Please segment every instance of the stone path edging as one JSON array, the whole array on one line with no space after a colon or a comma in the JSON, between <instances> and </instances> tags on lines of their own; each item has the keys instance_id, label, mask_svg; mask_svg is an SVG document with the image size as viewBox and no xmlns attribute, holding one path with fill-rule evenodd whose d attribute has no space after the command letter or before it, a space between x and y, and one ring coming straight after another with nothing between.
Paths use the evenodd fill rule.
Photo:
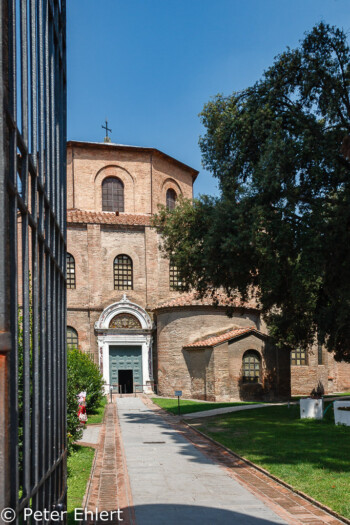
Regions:
<instances>
[{"instance_id":1,"label":"stone path edging","mask_svg":"<svg viewBox=\"0 0 350 525\"><path fill-rule=\"evenodd\" d=\"M88 503L91 488L92 480L93 479L96 465L97 458L99 451L98 445L93 445L93 448L95 448L94 456L92 465L89 478L87 484L85 493L83 499L82 503L82 507L84 510L87 506L87 501ZM83 443L78 444L84 446L91 446L91 445Z\"/></svg>"},{"instance_id":2,"label":"stone path edging","mask_svg":"<svg viewBox=\"0 0 350 525\"><path fill-rule=\"evenodd\" d=\"M118 420L116 403L106 405L102 428L100 434L100 440L95 454L94 469L90 476L90 480L86 497L84 497L84 508L89 511L95 512L96 507L100 511L105 510L110 511L119 509L122 510L123 525L136 525L131 492L125 461L121 436ZM105 522L97 520L94 524L105 525ZM116 519L107 523L119 523Z\"/></svg>"},{"instance_id":3,"label":"stone path edging","mask_svg":"<svg viewBox=\"0 0 350 525\"><path fill-rule=\"evenodd\" d=\"M326 523L330 525L350 524L350 520L339 515L331 509L294 488L253 463L239 456L226 447L221 444L190 425L183 419L168 412L154 403L151 398L144 396L143 399L144 403L155 411L160 412L162 416L168 423L179 431L190 441L202 451L203 454L207 452L202 449L206 446L199 444L192 438L193 434L197 435L201 440L214 446L221 452L221 455L227 454L232 458L235 467L251 469L255 473L255 477L260 478L260 481L268 485L266 494L258 489L259 497L273 508L279 507L278 514L294 525L302 524L319 525ZM281 496L290 492L289 499L294 501L295 504L291 512L294 516L291 522L291 513L287 518L281 503L274 504L268 493L277 489L271 485L274 484L280 487ZM258 483L254 483L254 479L248 475L245 480L239 472L233 472L233 466L226 468L234 478L238 479L247 489L256 494ZM294 507L299 506L299 518L304 521L297 520L298 511ZM308 516L300 514L303 507ZM189 432L185 432L181 426L186 427ZM292 508L293 501L288 505ZM208 457L212 457L209 452Z\"/></svg>"}]
</instances>

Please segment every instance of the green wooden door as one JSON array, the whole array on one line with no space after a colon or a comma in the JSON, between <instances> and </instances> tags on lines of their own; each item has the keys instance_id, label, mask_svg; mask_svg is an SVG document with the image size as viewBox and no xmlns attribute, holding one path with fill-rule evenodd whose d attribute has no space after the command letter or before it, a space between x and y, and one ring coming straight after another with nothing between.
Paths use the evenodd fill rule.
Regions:
<instances>
[{"instance_id":1,"label":"green wooden door","mask_svg":"<svg viewBox=\"0 0 350 525\"><path fill-rule=\"evenodd\" d=\"M134 383L142 384L142 350L141 346L109 346L110 385L118 385L118 370L133 370L133 379Z\"/></svg>"}]
</instances>

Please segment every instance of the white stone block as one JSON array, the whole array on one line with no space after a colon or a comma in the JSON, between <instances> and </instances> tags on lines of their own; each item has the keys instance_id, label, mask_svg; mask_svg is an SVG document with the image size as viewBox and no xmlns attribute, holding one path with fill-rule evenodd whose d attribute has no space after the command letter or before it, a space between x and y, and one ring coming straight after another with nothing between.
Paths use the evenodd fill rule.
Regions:
<instances>
[{"instance_id":1,"label":"white stone block","mask_svg":"<svg viewBox=\"0 0 350 525\"><path fill-rule=\"evenodd\" d=\"M300 401L300 417L302 418L323 419L323 399L306 398L302 398Z\"/></svg>"},{"instance_id":2,"label":"white stone block","mask_svg":"<svg viewBox=\"0 0 350 525\"><path fill-rule=\"evenodd\" d=\"M350 426L350 410L346 411L342 410L339 410L340 407L346 407L350 408L350 401L335 401L334 404L334 411L335 423L336 425L340 424L348 426Z\"/></svg>"}]
</instances>

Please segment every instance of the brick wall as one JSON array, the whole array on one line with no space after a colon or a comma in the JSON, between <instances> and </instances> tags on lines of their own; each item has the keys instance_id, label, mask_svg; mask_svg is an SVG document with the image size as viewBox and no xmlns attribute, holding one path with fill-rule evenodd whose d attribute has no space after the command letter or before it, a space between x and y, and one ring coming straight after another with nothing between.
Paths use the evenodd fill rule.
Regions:
<instances>
[{"instance_id":1,"label":"brick wall","mask_svg":"<svg viewBox=\"0 0 350 525\"><path fill-rule=\"evenodd\" d=\"M67 289L68 324L78 331L80 349L97 354L97 339L94 332L94 324L103 310L109 305L122 299L123 293L127 294L128 299L147 309L162 301L175 297L179 294L169 289L169 261L162 256L159 249L160 239L155 230L145 225L91 224L68 224L67 239L67 250L75 258L76 289ZM195 171L158 152L151 151L138 151L138 148L120 149L103 145L85 145L72 143L67 146L67 207L88 211L102 212L102 199L101 186L105 177L115 176L121 179L124 185L125 213L150 214L157 211L158 204L165 204L167 188L171 188L188 198L192 197L192 184ZM118 254L125 254L132 258L133 266L133 290L114 290L113 261Z\"/></svg>"},{"instance_id":2,"label":"brick wall","mask_svg":"<svg viewBox=\"0 0 350 525\"><path fill-rule=\"evenodd\" d=\"M158 386L160 395L173 395L176 389L183 390L184 396L192 397L192 384L194 391L198 393L201 383L205 379L201 371L196 372L196 361L206 363L205 367L212 375L211 362L212 357L209 352L202 354L195 352L193 354L195 361L191 363L190 351L183 350L184 346L196 340L201 339L215 332L235 327L248 326L258 326L259 322L258 316L254 311L248 312L238 311L233 318L227 318L225 308L203 307L193 307L191 308L175 308L171 310L158 310L157 315L157 343L158 365ZM207 385L209 390L214 387ZM194 379L191 379L191 372Z\"/></svg>"},{"instance_id":3,"label":"brick wall","mask_svg":"<svg viewBox=\"0 0 350 525\"><path fill-rule=\"evenodd\" d=\"M192 198L192 189L194 170L165 155L150 148L148 152L141 148L119 148L112 145L96 144L68 143L67 150L67 207L90 211L102 211L102 198L101 189L104 178L111 176L119 177L124 185L125 213L151 214L156 212L159 204L165 204L166 191L170 188L188 198Z\"/></svg>"},{"instance_id":4,"label":"brick wall","mask_svg":"<svg viewBox=\"0 0 350 525\"><path fill-rule=\"evenodd\" d=\"M255 335L248 335L216 346L203 349L184 349L183 353L191 383L190 392L190 397L216 401L255 400L270 400L290 397L290 370L286 363L285 356L278 355L276 350L268 344L266 340ZM249 350L255 350L261 359L261 368L260 381L256 383L244 383L242 379L242 362L244 354Z\"/></svg>"}]
</instances>

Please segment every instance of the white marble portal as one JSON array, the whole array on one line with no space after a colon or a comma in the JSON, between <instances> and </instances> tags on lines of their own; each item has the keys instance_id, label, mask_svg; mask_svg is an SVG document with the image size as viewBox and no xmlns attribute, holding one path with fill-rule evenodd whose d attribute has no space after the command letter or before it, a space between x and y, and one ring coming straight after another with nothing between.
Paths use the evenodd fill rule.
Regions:
<instances>
[{"instance_id":1,"label":"white marble portal","mask_svg":"<svg viewBox=\"0 0 350 525\"><path fill-rule=\"evenodd\" d=\"M142 373L143 391L146 393L152 393L153 389L153 366L152 343L152 331L153 327L152 322L147 312L140 306L128 300L124 293L123 299L117 303L113 303L104 310L95 324L95 329L98 335L99 361L100 367L105 383L105 389L107 394L109 390L110 375L109 370L109 347L121 346L125 348L127 346L140 346L142 349ZM141 330L127 330L110 328L110 323L115 316L123 313L135 316L141 325Z\"/></svg>"}]
</instances>

